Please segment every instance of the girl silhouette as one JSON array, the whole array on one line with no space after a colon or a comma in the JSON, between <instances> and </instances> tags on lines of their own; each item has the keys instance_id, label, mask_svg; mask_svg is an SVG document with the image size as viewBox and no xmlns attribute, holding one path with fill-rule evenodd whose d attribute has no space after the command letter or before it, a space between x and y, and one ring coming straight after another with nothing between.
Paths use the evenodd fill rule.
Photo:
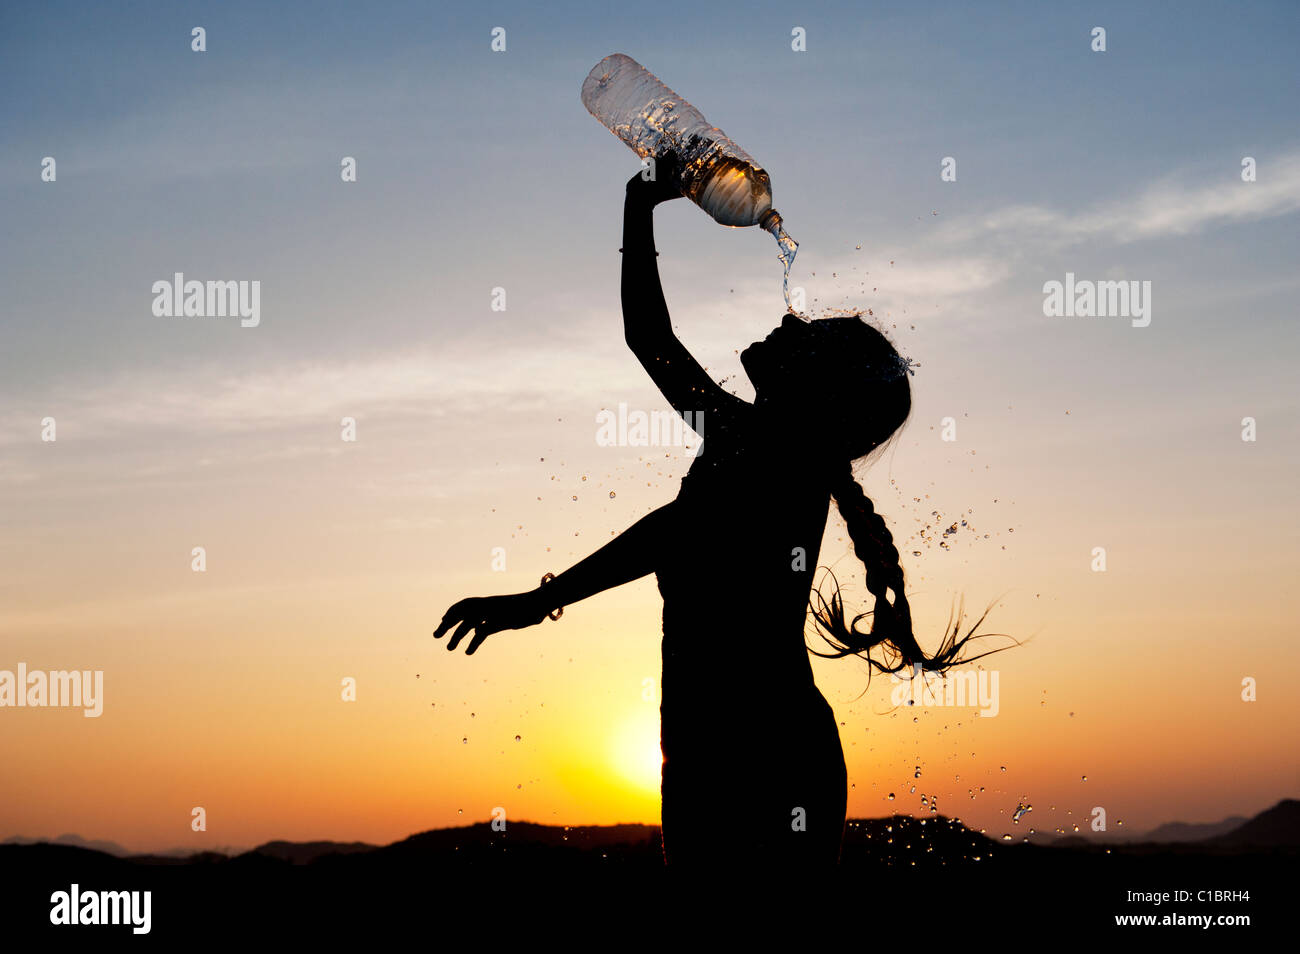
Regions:
<instances>
[{"instance_id":1,"label":"girl silhouette","mask_svg":"<svg viewBox=\"0 0 1300 954\"><path fill-rule=\"evenodd\" d=\"M757 393L752 405L720 388L673 334L655 260L652 209L678 196L672 156L660 161L657 181L629 180L625 204L621 293L627 343L676 412L699 414L708 437L674 501L649 514L597 552L530 592L458 601L448 610L433 636L452 632L449 651L472 633L466 652L472 655L489 634L538 624L556 609L654 572L664 601L661 686L662 826L665 858L673 866L831 864L837 861L846 817L847 775L835 715L815 685L808 654L864 657L875 672L892 673L916 666L940 672L959 662L973 629L960 639L955 628L931 656L915 640L899 557L888 529L853 475L852 462L884 444L903 424L910 411L909 367L881 333L855 316L805 321L787 313L775 330L740 355ZM829 649L821 653L806 647L804 631L831 496L843 517L875 602L873 611L847 621L839 594L812 598L812 616Z\"/></svg>"}]
</instances>

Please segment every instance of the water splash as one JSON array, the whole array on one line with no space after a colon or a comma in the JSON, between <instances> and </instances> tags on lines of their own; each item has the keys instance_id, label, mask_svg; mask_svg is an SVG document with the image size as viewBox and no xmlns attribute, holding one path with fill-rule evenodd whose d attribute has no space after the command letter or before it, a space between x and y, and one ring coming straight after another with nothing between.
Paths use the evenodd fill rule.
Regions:
<instances>
[{"instance_id":1,"label":"water splash","mask_svg":"<svg viewBox=\"0 0 1300 954\"><path fill-rule=\"evenodd\" d=\"M792 239L784 229L782 217L772 209L759 224L772 234L776 240L779 248L778 256L784 267L783 293L787 309L790 313L802 317L795 312L791 303L789 281L791 268L798 250L798 243Z\"/></svg>"}]
</instances>

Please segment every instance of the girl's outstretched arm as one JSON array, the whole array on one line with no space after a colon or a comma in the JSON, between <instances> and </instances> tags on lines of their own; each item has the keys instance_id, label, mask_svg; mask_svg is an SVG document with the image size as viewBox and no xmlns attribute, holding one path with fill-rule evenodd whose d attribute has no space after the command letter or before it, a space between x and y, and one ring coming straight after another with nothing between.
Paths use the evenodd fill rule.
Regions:
<instances>
[{"instance_id":1,"label":"girl's outstretched arm","mask_svg":"<svg viewBox=\"0 0 1300 954\"><path fill-rule=\"evenodd\" d=\"M605 546L538 588L524 593L460 600L448 610L433 635L439 639L455 625L448 649L454 651L465 636L474 631L466 653L472 655L489 635L505 629L520 629L540 623L554 610L580 601L597 593L639 578L655 571L663 541L669 539L669 526L673 520L674 504L670 503L642 518Z\"/></svg>"},{"instance_id":2,"label":"girl's outstretched arm","mask_svg":"<svg viewBox=\"0 0 1300 954\"><path fill-rule=\"evenodd\" d=\"M658 162L656 180L647 181L639 174L628 181L624 210L621 291L625 336L628 345L669 402L680 413L739 409L748 405L743 400L724 391L704 370L674 334L657 267L653 233L653 210L656 205L682 195L676 186L676 157L671 154Z\"/></svg>"}]
</instances>

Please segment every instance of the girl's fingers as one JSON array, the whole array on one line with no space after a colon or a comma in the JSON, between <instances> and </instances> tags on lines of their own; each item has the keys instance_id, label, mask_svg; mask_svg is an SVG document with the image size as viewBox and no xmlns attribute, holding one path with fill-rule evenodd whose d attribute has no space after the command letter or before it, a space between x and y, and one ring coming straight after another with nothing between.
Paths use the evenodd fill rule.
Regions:
<instances>
[{"instance_id":1,"label":"girl's fingers","mask_svg":"<svg viewBox=\"0 0 1300 954\"><path fill-rule=\"evenodd\" d=\"M497 630L485 624L477 629L466 650L466 655L472 655L486 639L486 638Z\"/></svg>"},{"instance_id":2,"label":"girl's fingers","mask_svg":"<svg viewBox=\"0 0 1300 954\"><path fill-rule=\"evenodd\" d=\"M457 627L450 640L447 647L449 651L454 651L467 633L477 625L474 620L466 619Z\"/></svg>"},{"instance_id":3,"label":"girl's fingers","mask_svg":"<svg viewBox=\"0 0 1300 954\"><path fill-rule=\"evenodd\" d=\"M467 609L470 599L463 599L453 604L447 611L433 634L433 638L441 638L456 622L464 619L467 614Z\"/></svg>"},{"instance_id":4,"label":"girl's fingers","mask_svg":"<svg viewBox=\"0 0 1300 954\"><path fill-rule=\"evenodd\" d=\"M474 599L466 599L454 604L446 613L433 634L434 638L440 638L455 626L447 647L448 651L455 651L466 636L472 632L474 633L466 649L466 655L473 654L488 636L506 627L492 623L482 617L486 604L481 605L482 601Z\"/></svg>"}]
</instances>

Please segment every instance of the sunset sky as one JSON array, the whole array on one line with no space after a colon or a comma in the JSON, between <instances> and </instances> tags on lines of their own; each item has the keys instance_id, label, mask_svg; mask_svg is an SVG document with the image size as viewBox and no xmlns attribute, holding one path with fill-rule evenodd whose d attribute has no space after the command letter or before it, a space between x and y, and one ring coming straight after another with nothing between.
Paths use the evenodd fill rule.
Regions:
<instances>
[{"instance_id":1,"label":"sunset sky","mask_svg":"<svg viewBox=\"0 0 1300 954\"><path fill-rule=\"evenodd\" d=\"M993 609L989 628L1029 642L986 663L1000 672L1000 711L891 706L887 678L870 683L859 661L813 661L819 684L842 724L853 817L938 809L994 836L1072 829L1098 805L1128 830L1255 813L1300 792L1296 383L1300 145L1295 109L1300 22L1291 4L1009 4L999 16L962 4L697 5L476 4L461 12L421 3L222 4L6 4L0 11L0 208L0 668L104 670L104 715L90 720L74 709L0 708L0 838L75 833L140 850L254 845L272 839L389 840L491 816L558 824L656 822L660 599L652 577L567 608L561 621L491 638L475 656L451 655L429 633L456 598L532 589L673 497L691 459L678 447L600 447L595 418L604 409L668 409L624 344L618 290L623 188L638 161L581 106L580 83L603 55L623 51L648 67L763 163L799 253L790 282L806 289L810 309L865 308L917 367L910 423L860 478L899 541L919 640L935 646L955 600ZM679 336L725 388L752 398L737 352L777 324L784 310L775 243L758 229L727 230L684 200L656 212L660 272ZM151 285L178 272L197 280L260 280L261 320L154 317ZM1045 317L1043 284L1081 279L1151 281L1153 320ZM855 602L868 595L837 516L821 554ZM356 157L358 182L340 181L342 157ZM192 27L206 28L207 52L190 51ZM1107 29L1107 52L1090 49L1092 27ZM207 832L190 831L193 807L206 808ZM807 30L807 52L789 49L794 26ZM206 548L207 572L191 571L192 548ZM1258 702L1241 701L1244 678L1258 680ZM492 28L506 28L507 51L491 51ZM946 156L957 159L957 181L939 180ZM341 418L356 419L357 441L341 440ZM758 765L733 798L765 783ZM40 180L45 156L57 159L57 181Z\"/></svg>"}]
</instances>

